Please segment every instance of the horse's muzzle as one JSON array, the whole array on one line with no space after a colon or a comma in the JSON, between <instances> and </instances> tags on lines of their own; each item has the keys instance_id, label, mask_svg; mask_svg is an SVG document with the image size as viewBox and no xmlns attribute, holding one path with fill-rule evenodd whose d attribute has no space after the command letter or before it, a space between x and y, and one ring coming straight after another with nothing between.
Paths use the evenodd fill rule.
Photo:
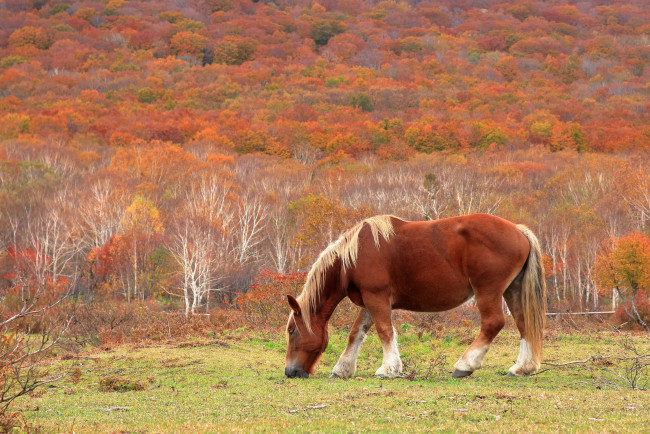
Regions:
<instances>
[{"instance_id":1,"label":"horse's muzzle","mask_svg":"<svg viewBox=\"0 0 650 434\"><path fill-rule=\"evenodd\" d=\"M285 369L285 375L289 378L307 378L309 377L309 373L298 367L286 366Z\"/></svg>"}]
</instances>

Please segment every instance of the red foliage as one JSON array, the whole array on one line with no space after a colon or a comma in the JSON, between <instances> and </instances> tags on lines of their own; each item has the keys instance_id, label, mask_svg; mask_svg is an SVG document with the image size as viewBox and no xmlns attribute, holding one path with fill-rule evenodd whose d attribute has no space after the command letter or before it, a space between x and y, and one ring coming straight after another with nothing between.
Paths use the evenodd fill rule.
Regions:
<instances>
[{"instance_id":1,"label":"red foliage","mask_svg":"<svg viewBox=\"0 0 650 434\"><path fill-rule=\"evenodd\" d=\"M266 270L262 270L250 286L248 291L238 295L234 304L243 312L250 323L259 327L277 330L285 325L289 312L287 301L287 294L295 295L299 293L306 277L305 272L277 273Z\"/></svg>"},{"instance_id":2,"label":"red foliage","mask_svg":"<svg viewBox=\"0 0 650 434\"><path fill-rule=\"evenodd\" d=\"M636 322L631 319L630 316L626 310L626 306L622 305L621 304L614 315L614 322L619 325L624 323L629 328L637 330L643 330L643 328ZM638 312L642 319L646 324L650 323L650 298L644 294L638 294L635 303Z\"/></svg>"}]
</instances>

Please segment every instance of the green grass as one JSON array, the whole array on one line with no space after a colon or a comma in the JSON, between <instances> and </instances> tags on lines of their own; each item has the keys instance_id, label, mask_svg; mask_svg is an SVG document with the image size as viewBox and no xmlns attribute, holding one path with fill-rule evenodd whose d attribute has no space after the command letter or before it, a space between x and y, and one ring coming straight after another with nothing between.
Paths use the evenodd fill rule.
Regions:
<instances>
[{"instance_id":1,"label":"green grass","mask_svg":"<svg viewBox=\"0 0 650 434\"><path fill-rule=\"evenodd\" d=\"M450 333L442 340L411 328L405 328L399 339L403 359L413 381L406 378L386 380L374 378L373 373L381 362L381 349L375 333L370 335L361 351L356 378L346 381L327 378L345 344L346 336L340 333L334 335L315 376L306 380L287 380L283 374L285 345L283 336L272 336L242 331L221 335L210 341L193 340L182 344L168 344L143 347L123 346L107 351L98 350L85 353L77 360L53 360L52 371L77 364L82 376L76 385L71 377L33 396L19 400L27 420L47 431L105 432L128 431L337 431L461 431L465 432L506 431L566 431L647 432L650 415L650 392L604 386L598 381L603 372L613 372L617 366L572 365L550 369L530 378L513 378L505 375L518 353L518 338L510 331L499 336L486 357L483 368L469 378L458 380L449 377L453 364L466 347L467 333ZM560 362L583 359L590 355L621 356L623 351L615 334L599 335L563 335L545 344L545 361ZM109 391L101 385L105 378L117 378L145 385L145 390ZM650 352L647 336L637 336L633 340L644 354Z\"/></svg>"}]
</instances>

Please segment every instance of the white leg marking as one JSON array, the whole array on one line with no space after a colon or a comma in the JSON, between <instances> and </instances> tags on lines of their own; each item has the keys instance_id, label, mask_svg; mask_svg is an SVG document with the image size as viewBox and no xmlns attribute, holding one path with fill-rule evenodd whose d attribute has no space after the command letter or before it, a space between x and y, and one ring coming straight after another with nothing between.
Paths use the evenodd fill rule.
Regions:
<instances>
[{"instance_id":1,"label":"white leg marking","mask_svg":"<svg viewBox=\"0 0 650 434\"><path fill-rule=\"evenodd\" d=\"M383 344L383 362L381 367L376 371L375 375L383 377L394 377L399 376L402 372L403 366L400 358L397 340L397 333L394 327L393 330L393 337L391 341Z\"/></svg>"},{"instance_id":2,"label":"white leg marking","mask_svg":"<svg viewBox=\"0 0 650 434\"><path fill-rule=\"evenodd\" d=\"M360 328L355 340L349 344L341 355L337 363L332 371L333 375L346 379L352 377L356 371L356 367L357 359L360 348L366 337L365 329L365 325Z\"/></svg>"},{"instance_id":3,"label":"white leg marking","mask_svg":"<svg viewBox=\"0 0 650 434\"><path fill-rule=\"evenodd\" d=\"M533 355L532 349L529 343L525 339L521 339L520 344L520 350L519 355L517 361L509 370L510 375L519 376L529 375L535 373L539 369L539 365L535 359Z\"/></svg>"},{"instance_id":4,"label":"white leg marking","mask_svg":"<svg viewBox=\"0 0 650 434\"><path fill-rule=\"evenodd\" d=\"M454 366L455 369L462 371L469 372L473 372L481 367L483 359L489 348L489 345L479 348L471 348L467 349L459 360L458 360Z\"/></svg>"}]
</instances>

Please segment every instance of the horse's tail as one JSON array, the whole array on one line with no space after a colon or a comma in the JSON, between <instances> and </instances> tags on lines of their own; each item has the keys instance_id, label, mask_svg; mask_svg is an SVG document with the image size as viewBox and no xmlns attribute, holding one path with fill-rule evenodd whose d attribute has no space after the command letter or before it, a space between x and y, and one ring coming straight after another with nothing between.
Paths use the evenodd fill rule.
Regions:
<instances>
[{"instance_id":1,"label":"horse's tail","mask_svg":"<svg viewBox=\"0 0 650 434\"><path fill-rule=\"evenodd\" d=\"M538 240L532 231L524 225L517 225L517 227L529 241L530 249L524 272L522 284L522 306L524 318L525 337L531 347L532 353L538 368L541 360L541 355L546 313L546 287L541 249Z\"/></svg>"}]
</instances>

